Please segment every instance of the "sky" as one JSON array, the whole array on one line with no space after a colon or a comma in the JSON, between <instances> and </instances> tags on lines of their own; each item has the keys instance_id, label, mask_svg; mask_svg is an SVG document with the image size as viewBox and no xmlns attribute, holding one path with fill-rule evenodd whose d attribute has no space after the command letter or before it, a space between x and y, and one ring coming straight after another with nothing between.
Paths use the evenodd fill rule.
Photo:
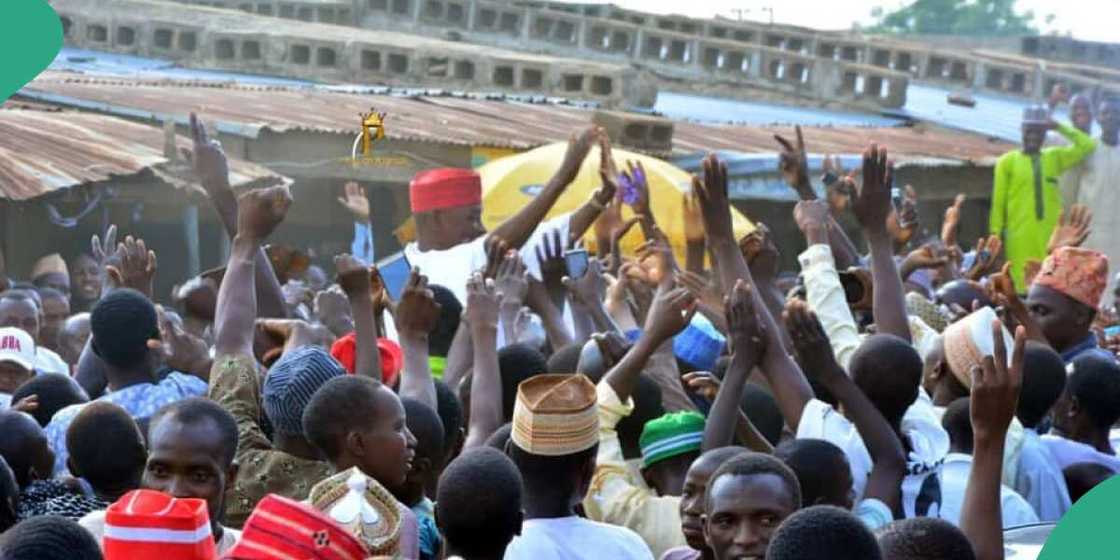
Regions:
<instances>
[{"instance_id":1,"label":"sky","mask_svg":"<svg viewBox=\"0 0 1120 560\"><path fill-rule=\"evenodd\" d=\"M659 13L676 13L697 17L739 17L733 10L744 9L743 18L767 21L771 15L762 9L773 6L775 22L792 24L821 29L848 29L854 21L867 24L873 21L870 15L873 8L880 6L890 10L908 3L901 0L696 0L689 2L674 0L613 0L601 2L597 0L582 0L591 3L611 3L631 9ZM1045 32L1056 30L1063 34L1070 30L1078 39L1115 42L1120 41L1118 26L1120 19L1120 0L1017 0L1018 11L1034 10L1036 22ZM1042 23L1043 16L1051 13L1055 15L1053 23L1047 26Z\"/></svg>"}]
</instances>

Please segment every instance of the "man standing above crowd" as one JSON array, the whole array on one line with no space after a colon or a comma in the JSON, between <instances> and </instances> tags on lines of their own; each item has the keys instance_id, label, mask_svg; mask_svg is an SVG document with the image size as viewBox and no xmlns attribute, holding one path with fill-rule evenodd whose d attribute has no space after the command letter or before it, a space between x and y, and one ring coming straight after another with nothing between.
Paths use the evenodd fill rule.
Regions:
<instances>
[{"instance_id":1,"label":"man standing above crowd","mask_svg":"<svg viewBox=\"0 0 1120 560\"><path fill-rule=\"evenodd\" d=\"M1083 247L1101 252L1109 257L1110 262L1120 263L1120 219L1115 210L1120 208L1120 191L1116 187L1115 180L1120 174L1120 110L1120 101L1115 98L1107 98L1100 103L1097 118L1101 131L1096 150L1082 163L1076 202L1098 211L1093 216L1092 227ZM1116 278L1111 276L1105 294L1111 294L1116 286Z\"/></svg>"},{"instance_id":2,"label":"man standing above crowd","mask_svg":"<svg viewBox=\"0 0 1120 560\"><path fill-rule=\"evenodd\" d=\"M1022 125L1022 148L1005 154L996 162L989 229L992 235L1003 236L1006 258L1012 265L1011 273L1017 291L1023 292L1027 289L1024 270L1028 260L1042 260L1047 254L1048 242L1061 213L1062 201L1058 180L1060 175L1080 162L1093 152L1096 142L1083 132L1069 125L1054 122L1045 107L1030 107L1025 109ZM1071 142L1070 146L1041 148L1047 131L1054 128Z\"/></svg>"}]
</instances>

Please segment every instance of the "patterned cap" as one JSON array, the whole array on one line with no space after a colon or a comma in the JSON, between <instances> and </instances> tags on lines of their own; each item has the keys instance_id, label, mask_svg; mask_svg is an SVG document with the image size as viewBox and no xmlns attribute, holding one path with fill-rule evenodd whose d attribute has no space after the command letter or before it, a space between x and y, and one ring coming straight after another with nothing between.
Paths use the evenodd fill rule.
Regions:
<instances>
[{"instance_id":1,"label":"patterned cap","mask_svg":"<svg viewBox=\"0 0 1120 560\"><path fill-rule=\"evenodd\" d=\"M939 333L944 331L947 327L950 319L943 313L940 307L919 293L913 292L908 292L905 297L906 310L908 315L920 317L924 323Z\"/></svg>"},{"instance_id":2,"label":"patterned cap","mask_svg":"<svg viewBox=\"0 0 1120 560\"><path fill-rule=\"evenodd\" d=\"M591 448L597 444L599 427L595 387L587 377L581 374L543 374L532 377L519 385L513 416L511 439L519 448L534 455L551 456L571 455Z\"/></svg>"},{"instance_id":3,"label":"patterned cap","mask_svg":"<svg viewBox=\"0 0 1120 560\"><path fill-rule=\"evenodd\" d=\"M675 356L688 365L698 370L709 371L713 369L726 343L726 338L704 317L698 314L693 317L689 325L673 339L673 348Z\"/></svg>"},{"instance_id":4,"label":"patterned cap","mask_svg":"<svg viewBox=\"0 0 1120 560\"><path fill-rule=\"evenodd\" d=\"M971 389L971 374L973 367L980 366L985 356L994 355L995 341L992 335L992 322L999 319L991 307L983 307L949 326L943 334L945 358L955 378L965 387ZM1009 353L1015 342L1006 328L1001 328L1005 346Z\"/></svg>"},{"instance_id":5,"label":"patterned cap","mask_svg":"<svg viewBox=\"0 0 1120 560\"><path fill-rule=\"evenodd\" d=\"M30 276L33 280L43 275L54 273L69 276L68 269L66 262L57 252L43 257L39 259L34 263Z\"/></svg>"},{"instance_id":6,"label":"patterned cap","mask_svg":"<svg viewBox=\"0 0 1120 560\"><path fill-rule=\"evenodd\" d=\"M107 508L102 546L106 560L126 560L138 558L158 558L162 560L214 560L217 556L206 501L194 498L178 498L153 490L140 489L129 492Z\"/></svg>"},{"instance_id":7,"label":"patterned cap","mask_svg":"<svg viewBox=\"0 0 1120 560\"><path fill-rule=\"evenodd\" d=\"M399 553L401 534L401 517L397 501L382 485L355 467L336 474L316 484L310 492L308 501L318 510L325 514L365 544L372 555L394 556Z\"/></svg>"},{"instance_id":8,"label":"patterned cap","mask_svg":"<svg viewBox=\"0 0 1120 560\"><path fill-rule=\"evenodd\" d=\"M286 353L270 369L265 379L262 391L263 407L276 432L287 434L302 434L302 414L312 396L327 380L346 373L342 366L324 350L316 346L305 346Z\"/></svg>"},{"instance_id":9,"label":"patterned cap","mask_svg":"<svg viewBox=\"0 0 1120 560\"><path fill-rule=\"evenodd\" d=\"M370 556L365 546L341 526L309 505L270 493L260 501L244 525L240 540L223 556L222 560L268 560L283 559L318 560L363 560Z\"/></svg>"},{"instance_id":10,"label":"patterned cap","mask_svg":"<svg viewBox=\"0 0 1120 560\"><path fill-rule=\"evenodd\" d=\"M1049 255L1042 264L1041 269L1034 279L1034 283L1051 288L1093 309L1097 309L1108 282L1109 261L1106 255L1096 251L1075 247L1061 247Z\"/></svg>"},{"instance_id":11,"label":"patterned cap","mask_svg":"<svg viewBox=\"0 0 1120 560\"><path fill-rule=\"evenodd\" d=\"M643 462L643 467L647 468L661 461L693 451L700 451L705 424L705 417L693 410L666 414L645 424L639 440Z\"/></svg>"}]
</instances>

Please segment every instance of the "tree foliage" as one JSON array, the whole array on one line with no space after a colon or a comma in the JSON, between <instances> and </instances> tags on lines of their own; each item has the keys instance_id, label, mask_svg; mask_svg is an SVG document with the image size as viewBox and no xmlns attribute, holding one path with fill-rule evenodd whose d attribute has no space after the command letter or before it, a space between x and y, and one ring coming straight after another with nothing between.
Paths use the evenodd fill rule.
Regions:
<instances>
[{"instance_id":1,"label":"tree foliage","mask_svg":"<svg viewBox=\"0 0 1120 560\"><path fill-rule=\"evenodd\" d=\"M1039 33L1034 23L1035 16L1030 10L1020 15L1014 11L1015 0L916 0L906 6L889 12L877 7L872 14L877 20L872 32L899 34L932 34L978 36L1013 36Z\"/></svg>"}]
</instances>

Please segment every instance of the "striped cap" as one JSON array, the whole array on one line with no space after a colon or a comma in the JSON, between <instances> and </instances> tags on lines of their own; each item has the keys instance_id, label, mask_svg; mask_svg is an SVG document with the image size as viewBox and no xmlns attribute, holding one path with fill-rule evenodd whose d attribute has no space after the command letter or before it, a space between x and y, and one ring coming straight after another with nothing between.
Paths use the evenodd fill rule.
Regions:
<instances>
[{"instance_id":1,"label":"striped cap","mask_svg":"<svg viewBox=\"0 0 1120 560\"><path fill-rule=\"evenodd\" d=\"M688 452L700 450L705 426L705 417L696 412L689 411L666 414L646 423L639 440L643 463L643 467L647 468L659 462Z\"/></svg>"},{"instance_id":2,"label":"striped cap","mask_svg":"<svg viewBox=\"0 0 1120 560\"><path fill-rule=\"evenodd\" d=\"M519 448L534 455L551 456L571 455L591 448L598 443L598 419L595 387L587 377L581 374L543 374L532 377L519 385L513 416L511 439Z\"/></svg>"},{"instance_id":3,"label":"striped cap","mask_svg":"<svg viewBox=\"0 0 1120 560\"><path fill-rule=\"evenodd\" d=\"M107 508L102 546L106 560L126 560L138 558L158 558L162 560L214 560L217 556L206 501L194 498L178 498L153 490L140 489L129 492Z\"/></svg>"},{"instance_id":4,"label":"striped cap","mask_svg":"<svg viewBox=\"0 0 1120 560\"><path fill-rule=\"evenodd\" d=\"M244 526L239 542L223 556L221 560L363 560L370 556L363 543L325 515L308 505L274 494L269 494L259 502Z\"/></svg>"},{"instance_id":5,"label":"striped cap","mask_svg":"<svg viewBox=\"0 0 1120 560\"><path fill-rule=\"evenodd\" d=\"M290 435L302 433L302 415L313 394L329 379L346 373L342 366L324 350L316 346L306 346L285 353L270 369L265 379L262 391L263 407L276 432Z\"/></svg>"}]
</instances>

